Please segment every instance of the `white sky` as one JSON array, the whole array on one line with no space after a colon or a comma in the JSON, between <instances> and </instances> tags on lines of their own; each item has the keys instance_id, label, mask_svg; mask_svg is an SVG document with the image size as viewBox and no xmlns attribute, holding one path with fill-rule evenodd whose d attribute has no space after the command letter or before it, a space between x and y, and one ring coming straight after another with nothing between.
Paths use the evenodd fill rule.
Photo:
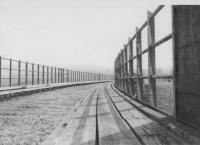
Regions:
<instances>
[{"instance_id":1,"label":"white sky","mask_svg":"<svg viewBox=\"0 0 200 145\"><path fill-rule=\"evenodd\" d=\"M146 17L147 10L154 11L160 3L165 1L151 0L80 0L0 0L0 55L4 57L9 57L52 66L82 68L89 68L89 67L113 69L114 62L115 58L120 50L127 41L129 36L133 36L135 32L135 27L143 24L147 16ZM170 7L166 6L156 20L156 40L158 40L171 32L171 20ZM170 59L171 53L170 49L165 48L171 47L169 42L169 46L164 46L159 58L157 54L158 67L169 68L171 65ZM194 0L193 5L199 2ZM170 5L172 1L168 1Z\"/></svg>"}]
</instances>

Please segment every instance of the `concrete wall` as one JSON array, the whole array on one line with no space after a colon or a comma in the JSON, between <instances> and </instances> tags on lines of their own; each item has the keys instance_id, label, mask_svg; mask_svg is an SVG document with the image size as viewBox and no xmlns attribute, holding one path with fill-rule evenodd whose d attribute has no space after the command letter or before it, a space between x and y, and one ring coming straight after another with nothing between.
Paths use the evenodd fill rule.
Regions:
<instances>
[{"instance_id":1,"label":"concrete wall","mask_svg":"<svg viewBox=\"0 0 200 145\"><path fill-rule=\"evenodd\" d=\"M200 128L200 6L173 6L172 10L173 14L173 29L174 33L173 37L174 47L174 60L175 64L174 68L175 82L175 93L176 111L176 115L181 118L181 119L193 124Z\"/></svg>"}]
</instances>

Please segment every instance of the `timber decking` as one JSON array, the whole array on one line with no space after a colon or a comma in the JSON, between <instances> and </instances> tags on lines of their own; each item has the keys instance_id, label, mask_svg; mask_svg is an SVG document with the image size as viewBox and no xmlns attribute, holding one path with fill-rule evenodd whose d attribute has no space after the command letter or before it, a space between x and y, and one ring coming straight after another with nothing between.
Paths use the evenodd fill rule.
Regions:
<instances>
[{"instance_id":1,"label":"timber decking","mask_svg":"<svg viewBox=\"0 0 200 145\"><path fill-rule=\"evenodd\" d=\"M58 133L50 138L48 137L42 145L159 145L163 144L168 145L183 145L199 144L199 142L196 138L192 140L182 134L178 134L160 123L158 120L161 119L163 120L166 116L156 112L155 110L146 110L146 113L143 112L137 107L144 108L146 107L141 104L136 106L130 103L137 103L135 102L130 102L131 99L126 96L114 88L107 84L101 84L92 92L90 96L85 96L78 104L67 119L68 120L64 120L60 126L63 126L63 123L66 125L65 129L62 129L63 131ZM154 119L149 116L151 115L147 115L148 111L154 115ZM157 116L157 120L155 119Z\"/></svg>"}]
</instances>

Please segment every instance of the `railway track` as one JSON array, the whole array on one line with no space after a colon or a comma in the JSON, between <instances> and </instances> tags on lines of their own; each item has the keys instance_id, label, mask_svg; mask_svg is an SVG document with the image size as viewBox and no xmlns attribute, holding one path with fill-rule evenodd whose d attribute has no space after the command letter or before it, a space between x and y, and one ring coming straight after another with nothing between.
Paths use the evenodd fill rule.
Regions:
<instances>
[{"instance_id":1,"label":"railway track","mask_svg":"<svg viewBox=\"0 0 200 145\"><path fill-rule=\"evenodd\" d=\"M68 116L68 122L65 121L66 127L62 133L58 135L50 142L47 141L42 144L45 145L134 145L158 145L162 144L169 145L179 145L200 144L195 140L191 140L183 136L177 134L173 132L169 129L163 126L156 120L148 116L147 114L143 112L122 94L112 86L109 84L102 84L93 90L90 96L84 98L74 110L69 120Z\"/></svg>"}]
</instances>

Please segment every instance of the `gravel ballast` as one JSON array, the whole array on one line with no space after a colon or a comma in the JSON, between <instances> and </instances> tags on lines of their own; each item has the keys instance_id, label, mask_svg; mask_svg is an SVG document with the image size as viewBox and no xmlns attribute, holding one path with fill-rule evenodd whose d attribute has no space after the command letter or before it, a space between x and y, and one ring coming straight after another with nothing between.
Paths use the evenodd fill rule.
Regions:
<instances>
[{"instance_id":1,"label":"gravel ballast","mask_svg":"<svg viewBox=\"0 0 200 145\"><path fill-rule=\"evenodd\" d=\"M45 139L56 127L73 107L82 97L89 96L92 92L95 87L100 84L92 84L94 85L89 85L72 87L46 92L15 98L9 100L0 102L0 145L37 145L43 142Z\"/></svg>"}]
</instances>

